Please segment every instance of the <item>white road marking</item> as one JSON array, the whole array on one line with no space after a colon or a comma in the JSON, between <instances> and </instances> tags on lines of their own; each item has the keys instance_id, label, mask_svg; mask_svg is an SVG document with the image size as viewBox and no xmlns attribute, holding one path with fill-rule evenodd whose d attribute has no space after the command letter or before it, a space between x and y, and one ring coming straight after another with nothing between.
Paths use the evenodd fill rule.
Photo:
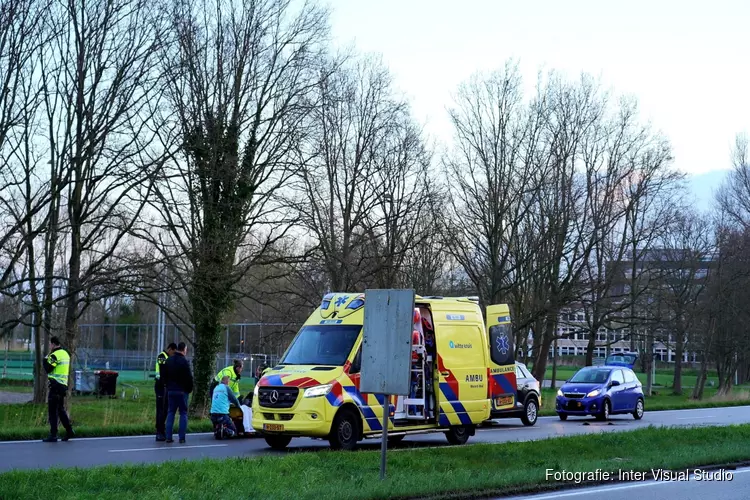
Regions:
<instances>
[{"instance_id":1,"label":"white road marking","mask_svg":"<svg viewBox=\"0 0 750 500\"><path fill-rule=\"evenodd\" d=\"M677 420L684 420L703 419L712 418L716 416L714 415L709 415L707 416L686 417L678 417Z\"/></svg>"},{"instance_id":2,"label":"white road marking","mask_svg":"<svg viewBox=\"0 0 750 500\"><path fill-rule=\"evenodd\" d=\"M602 493L636 488L670 484L676 484L676 481L659 481L651 480L651 481L639 483L629 483L624 485L614 486L604 486L589 488L576 488L568 492L562 492L541 496L536 496L518 497L521 498L529 498L529 500L547 500L565 497L580 496L585 494ZM733 475L750 472L750 469L743 469L739 470L734 470L730 471ZM694 479L695 475L691 475L690 480Z\"/></svg>"},{"instance_id":3,"label":"white road marking","mask_svg":"<svg viewBox=\"0 0 750 500\"><path fill-rule=\"evenodd\" d=\"M226 444L214 444L210 445L178 445L174 446L166 445L162 447L143 448L127 449L122 449L108 450L108 452L137 452L142 451L165 450L178 450L194 448L205 448L220 447L224 447L229 446Z\"/></svg>"},{"instance_id":4,"label":"white road marking","mask_svg":"<svg viewBox=\"0 0 750 500\"><path fill-rule=\"evenodd\" d=\"M141 435L139 436L118 436L96 437L88 437L74 438L68 442L87 441L105 440L122 439L126 439L149 438L154 439L155 435ZM0 441L0 445L7 444L18 444L41 443L41 439L33 439L31 440ZM202 433L189 433L188 436L196 436L213 435L212 431Z\"/></svg>"}]
</instances>

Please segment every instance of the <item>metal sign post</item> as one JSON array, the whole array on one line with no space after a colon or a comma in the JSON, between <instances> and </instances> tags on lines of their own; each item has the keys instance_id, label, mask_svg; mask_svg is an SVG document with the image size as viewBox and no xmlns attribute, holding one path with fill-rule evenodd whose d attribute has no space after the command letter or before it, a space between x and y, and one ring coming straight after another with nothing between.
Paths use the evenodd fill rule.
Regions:
<instances>
[{"instance_id":1,"label":"metal sign post","mask_svg":"<svg viewBox=\"0 0 750 500\"><path fill-rule=\"evenodd\" d=\"M380 479L385 478L388 427L390 408L390 395L409 395L411 368L411 337L413 326L415 295L414 290L403 290L387 289L385 290L366 290L365 297L360 392L374 394L380 394L384 397L383 406Z\"/></svg>"}]
</instances>

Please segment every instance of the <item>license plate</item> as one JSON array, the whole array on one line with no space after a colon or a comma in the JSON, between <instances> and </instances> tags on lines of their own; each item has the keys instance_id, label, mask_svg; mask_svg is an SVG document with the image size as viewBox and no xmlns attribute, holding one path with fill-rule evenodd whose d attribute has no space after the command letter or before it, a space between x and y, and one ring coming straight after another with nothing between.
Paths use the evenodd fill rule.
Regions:
<instances>
[{"instance_id":1,"label":"license plate","mask_svg":"<svg viewBox=\"0 0 750 500\"><path fill-rule=\"evenodd\" d=\"M285 429L283 424L263 424L263 431L281 432Z\"/></svg>"},{"instance_id":2,"label":"license plate","mask_svg":"<svg viewBox=\"0 0 750 500\"><path fill-rule=\"evenodd\" d=\"M509 405L513 403L513 398L512 396L510 397L506 397L496 398L495 401L495 405L499 407L500 406L504 406Z\"/></svg>"}]
</instances>

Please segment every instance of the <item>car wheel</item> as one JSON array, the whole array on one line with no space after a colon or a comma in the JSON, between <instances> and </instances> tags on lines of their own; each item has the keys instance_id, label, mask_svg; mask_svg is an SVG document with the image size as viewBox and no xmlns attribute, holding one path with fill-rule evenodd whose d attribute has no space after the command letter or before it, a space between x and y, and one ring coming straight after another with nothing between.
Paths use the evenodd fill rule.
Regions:
<instances>
[{"instance_id":1,"label":"car wheel","mask_svg":"<svg viewBox=\"0 0 750 500\"><path fill-rule=\"evenodd\" d=\"M470 435L470 431L468 426L456 426L449 429L445 434L448 441L451 445L461 445L465 444L468 440Z\"/></svg>"},{"instance_id":2,"label":"car wheel","mask_svg":"<svg viewBox=\"0 0 750 500\"><path fill-rule=\"evenodd\" d=\"M345 409L338 412L333 423L329 440L330 445L332 449L352 451L356 448L359 436L359 417L351 411Z\"/></svg>"},{"instance_id":3,"label":"car wheel","mask_svg":"<svg viewBox=\"0 0 750 500\"><path fill-rule=\"evenodd\" d=\"M288 446L292 439L292 436L276 435L268 435L264 436L265 440L269 447L275 450L284 450Z\"/></svg>"},{"instance_id":4,"label":"car wheel","mask_svg":"<svg viewBox=\"0 0 750 500\"><path fill-rule=\"evenodd\" d=\"M524 425L528 426L532 426L536 423L538 416L538 403L534 397L529 397L524 406L524 412L521 418Z\"/></svg>"},{"instance_id":5,"label":"car wheel","mask_svg":"<svg viewBox=\"0 0 750 500\"><path fill-rule=\"evenodd\" d=\"M566 421L568 417L568 415L564 414L558 414L559 417L561 421Z\"/></svg>"},{"instance_id":6,"label":"car wheel","mask_svg":"<svg viewBox=\"0 0 750 500\"><path fill-rule=\"evenodd\" d=\"M634 409L633 415L636 420L640 420L643 417L645 409L644 408L644 403L643 399L639 398L637 402L635 410Z\"/></svg>"},{"instance_id":7,"label":"car wheel","mask_svg":"<svg viewBox=\"0 0 750 500\"><path fill-rule=\"evenodd\" d=\"M597 420L605 421L609 419L611 409L609 400L605 399L603 405L601 413L600 413L596 416Z\"/></svg>"}]
</instances>

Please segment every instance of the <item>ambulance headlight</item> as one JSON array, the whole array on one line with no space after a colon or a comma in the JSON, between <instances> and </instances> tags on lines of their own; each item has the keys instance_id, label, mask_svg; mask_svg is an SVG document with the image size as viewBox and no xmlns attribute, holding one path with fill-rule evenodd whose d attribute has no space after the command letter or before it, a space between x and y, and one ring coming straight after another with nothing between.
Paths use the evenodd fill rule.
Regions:
<instances>
[{"instance_id":1,"label":"ambulance headlight","mask_svg":"<svg viewBox=\"0 0 750 500\"><path fill-rule=\"evenodd\" d=\"M327 384L325 385L320 385L308 388L305 390L304 395L305 398L312 397L317 397L326 395L331 391L333 384Z\"/></svg>"}]
</instances>

